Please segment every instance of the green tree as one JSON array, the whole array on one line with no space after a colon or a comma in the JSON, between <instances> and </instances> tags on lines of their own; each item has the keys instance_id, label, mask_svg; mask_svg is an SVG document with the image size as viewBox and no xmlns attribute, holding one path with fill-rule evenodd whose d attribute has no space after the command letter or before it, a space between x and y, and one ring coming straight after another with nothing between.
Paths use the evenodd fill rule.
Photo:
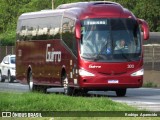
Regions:
<instances>
[{"instance_id":1,"label":"green tree","mask_svg":"<svg viewBox=\"0 0 160 120\"><path fill-rule=\"evenodd\" d=\"M143 19L147 21L150 27L150 31L160 31L160 9L159 11L160 5L160 0L139 0L137 5L135 7L134 12L138 17Z\"/></svg>"},{"instance_id":2,"label":"green tree","mask_svg":"<svg viewBox=\"0 0 160 120\"><path fill-rule=\"evenodd\" d=\"M46 9L51 9L52 7L52 0L0 0L0 40L3 45L12 44L14 44L16 33L16 28L18 17L23 13L29 12L38 11ZM136 17L141 18L145 20L149 23L150 29L150 31L160 31L160 9L159 11L160 4L160 0L153 0L155 1L149 0L131 0L133 1L127 0L111 0L111 1L120 3L123 6L133 12L136 16ZM90 1L91 0L54 0L55 4L55 8L59 5L67 3L78 2ZM102 0L97 0L98 1L104 1ZM96 0L92 0L92 1L96 1Z\"/></svg>"},{"instance_id":3,"label":"green tree","mask_svg":"<svg viewBox=\"0 0 160 120\"><path fill-rule=\"evenodd\" d=\"M111 1L116 2L120 4L124 7L130 10L130 11L134 10L134 9L136 5L138 0L131 0L133 1L129 0L113 0Z\"/></svg>"},{"instance_id":4,"label":"green tree","mask_svg":"<svg viewBox=\"0 0 160 120\"><path fill-rule=\"evenodd\" d=\"M16 33L15 30L16 32L16 27L17 19L19 15L19 10L21 9L22 5L23 5L30 1L28 0L1 0L0 3L0 31L1 32L0 36L0 40L2 45L13 45L15 40Z\"/></svg>"},{"instance_id":5,"label":"green tree","mask_svg":"<svg viewBox=\"0 0 160 120\"><path fill-rule=\"evenodd\" d=\"M2 45L13 45L15 43L16 35L16 30L17 22L19 15L20 15L25 12L38 11L42 9L50 9L51 5L49 4L50 2L50 0L46 0L44 3L44 0L1 0L0 3L0 32L1 32L0 36L0 40Z\"/></svg>"}]
</instances>

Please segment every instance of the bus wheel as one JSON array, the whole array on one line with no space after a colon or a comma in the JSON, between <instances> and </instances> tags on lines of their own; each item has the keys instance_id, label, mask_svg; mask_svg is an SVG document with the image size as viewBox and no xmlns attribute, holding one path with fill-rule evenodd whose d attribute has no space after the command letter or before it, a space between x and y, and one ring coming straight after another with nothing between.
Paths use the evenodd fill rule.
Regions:
<instances>
[{"instance_id":1,"label":"bus wheel","mask_svg":"<svg viewBox=\"0 0 160 120\"><path fill-rule=\"evenodd\" d=\"M29 90L32 92L41 92L46 93L47 91L47 87L38 85L35 85L33 82L33 78L31 70L29 73Z\"/></svg>"},{"instance_id":2,"label":"bus wheel","mask_svg":"<svg viewBox=\"0 0 160 120\"><path fill-rule=\"evenodd\" d=\"M68 84L68 78L66 76L63 80L64 92L65 96L66 95L72 96L74 93L74 88L73 87L69 87Z\"/></svg>"},{"instance_id":3,"label":"bus wheel","mask_svg":"<svg viewBox=\"0 0 160 120\"><path fill-rule=\"evenodd\" d=\"M47 87L38 85L33 85L35 86L34 91L42 93L47 93Z\"/></svg>"},{"instance_id":4,"label":"bus wheel","mask_svg":"<svg viewBox=\"0 0 160 120\"><path fill-rule=\"evenodd\" d=\"M117 91L116 89L116 94L118 97L122 97L126 95L126 93L127 89L118 89Z\"/></svg>"},{"instance_id":5,"label":"bus wheel","mask_svg":"<svg viewBox=\"0 0 160 120\"><path fill-rule=\"evenodd\" d=\"M88 96L88 91L87 90L77 89L76 88L75 93L78 97L79 96L85 96L83 97Z\"/></svg>"},{"instance_id":6,"label":"bus wheel","mask_svg":"<svg viewBox=\"0 0 160 120\"><path fill-rule=\"evenodd\" d=\"M33 81L32 72L30 70L28 78L29 89L30 91L34 91L35 87L35 84L34 86Z\"/></svg>"}]
</instances>

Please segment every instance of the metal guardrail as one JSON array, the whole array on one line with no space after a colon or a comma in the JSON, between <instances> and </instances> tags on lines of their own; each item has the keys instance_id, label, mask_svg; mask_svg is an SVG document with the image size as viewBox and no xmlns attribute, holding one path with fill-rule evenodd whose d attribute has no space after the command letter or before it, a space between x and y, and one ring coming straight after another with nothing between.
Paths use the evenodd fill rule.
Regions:
<instances>
[{"instance_id":1,"label":"metal guardrail","mask_svg":"<svg viewBox=\"0 0 160 120\"><path fill-rule=\"evenodd\" d=\"M147 70L156 70L160 71L160 44L146 44L148 45L144 45L144 68Z\"/></svg>"}]
</instances>

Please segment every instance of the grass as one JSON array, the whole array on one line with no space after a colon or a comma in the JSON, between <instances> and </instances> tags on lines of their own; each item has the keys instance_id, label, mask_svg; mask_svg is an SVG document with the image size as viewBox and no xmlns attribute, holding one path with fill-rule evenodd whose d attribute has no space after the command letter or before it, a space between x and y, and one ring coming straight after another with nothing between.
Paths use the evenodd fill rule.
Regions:
<instances>
[{"instance_id":1,"label":"grass","mask_svg":"<svg viewBox=\"0 0 160 120\"><path fill-rule=\"evenodd\" d=\"M73 117L66 117L60 116L62 112L75 111L84 112L87 114L94 114L94 111L108 111L110 115L111 114L116 116L116 111L122 111L120 112L126 111L130 112L129 111L135 112L139 111L137 109L129 106L128 105L115 102L106 97L74 97L62 95L52 94L32 93L22 93L0 92L0 111L33 111L49 111L55 111L53 112L59 111L59 116L53 118L52 116L40 118L0 118L0 120L107 120L105 119L115 120L158 120L158 117L153 118L153 119L149 117L145 118L137 117L138 118L132 117L100 117L102 116L94 117L78 117L73 115ZM74 115L77 112L73 112Z\"/></svg>"},{"instance_id":2,"label":"grass","mask_svg":"<svg viewBox=\"0 0 160 120\"><path fill-rule=\"evenodd\" d=\"M134 111L137 109L127 105L115 102L106 97L74 97L62 95L52 94L33 93L5 93L1 92L0 95L0 103L1 103L0 107L0 111L127 111Z\"/></svg>"}]
</instances>

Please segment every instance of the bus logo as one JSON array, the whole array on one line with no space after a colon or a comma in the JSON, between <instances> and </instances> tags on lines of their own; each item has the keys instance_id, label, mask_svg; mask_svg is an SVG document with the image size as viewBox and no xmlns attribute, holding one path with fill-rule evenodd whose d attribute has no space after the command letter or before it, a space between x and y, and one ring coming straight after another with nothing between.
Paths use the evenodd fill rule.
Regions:
<instances>
[{"instance_id":1,"label":"bus logo","mask_svg":"<svg viewBox=\"0 0 160 120\"><path fill-rule=\"evenodd\" d=\"M101 66L98 66L90 64L89 67L90 68L101 68Z\"/></svg>"},{"instance_id":2,"label":"bus logo","mask_svg":"<svg viewBox=\"0 0 160 120\"><path fill-rule=\"evenodd\" d=\"M61 62L61 51L54 51L54 48L51 48L51 44L47 44L46 49L46 62Z\"/></svg>"}]
</instances>

